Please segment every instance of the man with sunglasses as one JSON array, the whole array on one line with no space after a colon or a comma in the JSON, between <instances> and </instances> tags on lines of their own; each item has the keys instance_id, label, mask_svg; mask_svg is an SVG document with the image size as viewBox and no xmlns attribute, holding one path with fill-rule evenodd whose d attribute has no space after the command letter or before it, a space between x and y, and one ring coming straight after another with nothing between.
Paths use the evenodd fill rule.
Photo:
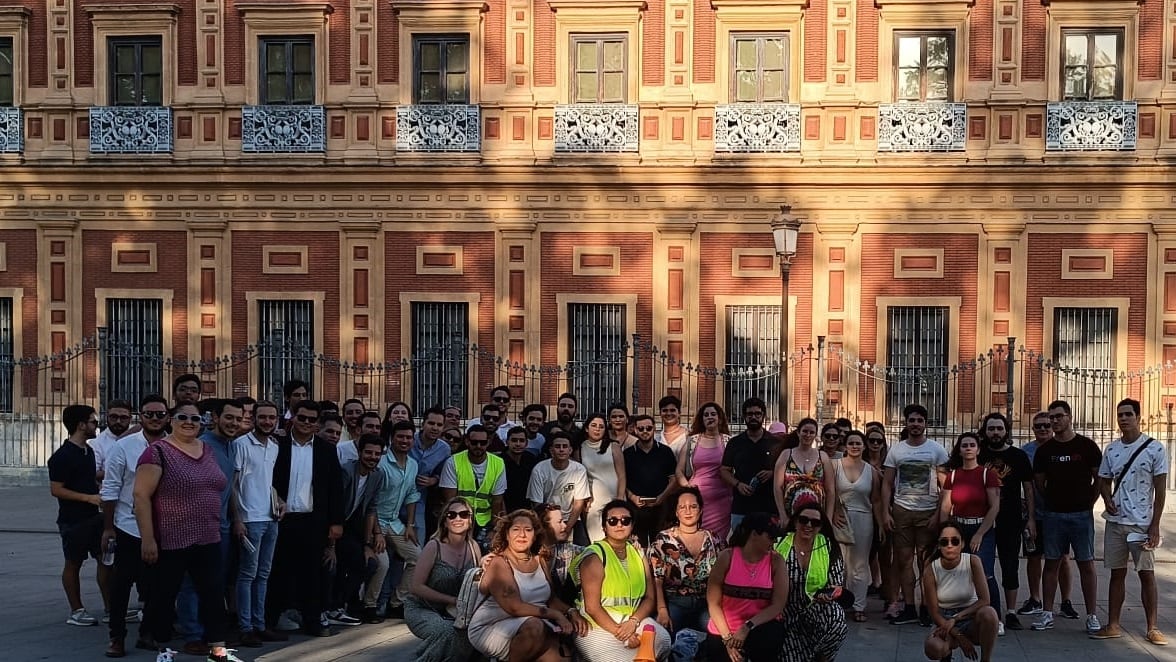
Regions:
<instances>
[{"instance_id":1,"label":"man with sunglasses","mask_svg":"<svg viewBox=\"0 0 1176 662\"><path fill-rule=\"evenodd\" d=\"M475 425L467 431L467 450L452 456L444 463L439 484L443 503L459 496L465 498L473 508L476 527L475 539L486 553L494 519L505 515L504 496L506 489L505 465L501 457L487 453L490 430L482 426Z\"/></svg>"},{"instance_id":2,"label":"man with sunglasses","mask_svg":"<svg viewBox=\"0 0 1176 662\"><path fill-rule=\"evenodd\" d=\"M490 390L490 401L482 408L480 418L470 420L467 429L467 434L474 425L481 425L486 428L490 434L497 436L500 441L504 443L509 430L520 423L509 420L508 416L510 404L512 398L510 388L504 385L499 385ZM498 412L494 419L488 419L486 414L490 411Z\"/></svg>"},{"instance_id":3,"label":"man with sunglasses","mask_svg":"<svg viewBox=\"0 0 1176 662\"><path fill-rule=\"evenodd\" d=\"M488 453L503 453L506 449L505 438L500 437L496 431L498 428L498 421L503 420L502 415L496 404L487 404L482 408L481 425L489 431Z\"/></svg>"},{"instance_id":4,"label":"man with sunglasses","mask_svg":"<svg viewBox=\"0 0 1176 662\"><path fill-rule=\"evenodd\" d=\"M637 442L623 451L626 477L626 496L635 507L634 534L644 547L648 547L650 538L661 530L663 505L675 488L676 457L670 447L655 440L655 420L650 414L638 414L633 419L633 429Z\"/></svg>"},{"instance_id":5,"label":"man with sunglasses","mask_svg":"<svg viewBox=\"0 0 1176 662\"><path fill-rule=\"evenodd\" d=\"M822 427L821 440L822 445L821 450L825 452L831 459L840 459L844 455L840 449L844 436L836 423L827 423Z\"/></svg>"},{"instance_id":6,"label":"man with sunglasses","mask_svg":"<svg viewBox=\"0 0 1176 662\"><path fill-rule=\"evenodd\" d=\"M1096 613L1097 601L1097 575L1094 563L1094 531L1093 506L1098 496L1097 475L1102 459L1102 453L1097 444L1073 429L1072 412L1069 403L1058 399L1048 406L1049 418L1054 435L1052 440L1037 449L1034 459L1035 481L1044 494L1047 510L1045 517L1043 594L1044 610L1030 628L1036 630L1052 629L1054 625L1053 603L1058 580L1059 568L1067 551L1071 549L1077 566L1087 614L1086 631L1093 634L1102 628Z\"/></svg>"},{"instance_id":7,"label":"man with sunglasses","mask_svg":"<svg viewBox=\"0 0 1176 662\"><path fill-rule=\"evenodd\" d=\"M106 459L116 442L130 433L131 414L132 408L129 402L122 400L112 400L107 405L106 419L107 425L89 444L94 453L98 482L103 480Z\"/></svg>"}]
</instances>

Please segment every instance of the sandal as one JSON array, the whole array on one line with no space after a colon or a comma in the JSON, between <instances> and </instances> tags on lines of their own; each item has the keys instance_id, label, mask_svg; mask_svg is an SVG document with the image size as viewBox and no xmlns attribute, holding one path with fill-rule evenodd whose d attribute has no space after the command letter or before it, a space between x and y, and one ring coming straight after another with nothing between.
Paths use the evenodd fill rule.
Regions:
<instances>
[{"instance_id":1,"label":"sandal","mask_svg":"<svg viewBox=\"0 0 1176 662\"><path fill-rule=\"evenodd\" d=\"M1146 640L1155 645L1163 646L1168 644L1168 641L1163 633L1157 629L1151 629L1146 634Z\"/></svg>"},{"instance_id":2,"label":"sandal","mask_svg":"<svg viewBox=\"0 0 1176 662\"><path fill-rule=\"evenodd\" d=\"M853 620L856 622L863 622L867 621L867 614L863 611L855 611L853 614Z\"/></svg>"}]
</instances>

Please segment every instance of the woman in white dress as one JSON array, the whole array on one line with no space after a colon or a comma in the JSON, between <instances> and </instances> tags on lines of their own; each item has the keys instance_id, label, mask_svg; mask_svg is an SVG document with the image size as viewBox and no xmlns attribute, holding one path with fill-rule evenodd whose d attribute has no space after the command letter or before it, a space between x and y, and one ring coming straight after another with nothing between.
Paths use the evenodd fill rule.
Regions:
<instances>
[{"instance_id":1,"label":"woman in white dress","mask_svg":"<svg viewBox=\"0 0 1176 662\"><path fill-rule=\"evenodd\" d=\"M600 510L612 499L623 499L626 492L626 480L623 456L620 444L613 443L606 433L607 425L604 414L592 414L585 420L584 427L586 438L579 450L579 455L576 459L585 466L590 481L591 495L585 517L589 542L600 540L604 537Z\"/></svg>"}]
</instances>

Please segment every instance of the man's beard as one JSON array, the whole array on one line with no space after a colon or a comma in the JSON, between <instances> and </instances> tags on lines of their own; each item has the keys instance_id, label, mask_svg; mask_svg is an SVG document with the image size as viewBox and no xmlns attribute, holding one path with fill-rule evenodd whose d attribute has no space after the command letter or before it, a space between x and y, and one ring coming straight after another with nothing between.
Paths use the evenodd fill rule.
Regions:
<instances>
[{"instance_id":1,"label":"man's beard","mask_svg":"<svg viewBox=\"0 0 1176 662\"><path fill-rule=\"evenodd\" d=\"M1004 446L1006 442L1005 437L1001 436L994 436L989 438L988 445L992 448L999 448Z\"/></svg>"},{"instance_id":2,"label":"man's beard","mask_svg":"<svg viewBox=\"0 0 1176 662\"><path fill-rule=\"evenodd\" d=\"M573 416L569 413L564 412L557 415L557 419L560 424L567 425L573 421Z\"/></svg>"}]
</instances>

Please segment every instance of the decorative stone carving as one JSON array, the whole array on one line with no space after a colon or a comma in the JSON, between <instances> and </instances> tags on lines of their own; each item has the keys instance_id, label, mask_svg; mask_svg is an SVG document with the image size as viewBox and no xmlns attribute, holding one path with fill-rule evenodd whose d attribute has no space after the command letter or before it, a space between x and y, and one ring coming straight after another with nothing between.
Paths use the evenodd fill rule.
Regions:
<instances>
[{"instance_id":1,"label":"decorative stone carving","mask_svg":"<svg viewBox=\"0 0 1176 662\"><path fill-rule=\"evenodd\" d=\"M639 148L639 110L637 104L572 104L555 106L555 152L560 153L609 152L637 152Z\"/></svg>"},{"instance_id":2,"label":"decorative stone carving","mask_svg":"<svg viewBox=\"0 0 1176 662\"><path fill-rule=\"evenodd\" d=\"M242 151L248 153L284 153L324 152L326 147L325 128L325 111L323 106L313 105L267 105L263 106L246 106L242 108Z\"/></svg>"},{"instance_id":3,"label":"decorative stone carving","mask_svg":"<svg viewBox=\"0 0 1176 662\"><path fill-rule=\"evenodd\" d=\"M480 109L479 105L459 104L424 104L420 105L405 105L397 107L396 143L398 151L413 152L479 152L481 148L480 123Z\"/></svg>"},{"instance_id":4,"label":"decorative stone carving","mask_svg":"<svg viewBox=\"0 0 1176 662\"><path fill-rule=\"evenodd\" d=\"M171 153L173 148L172 112L170 108L155 106L96 106L89 109L90 152L94 154L143 153Z\"/></svg>"},{"instance_id":5,"label":"decorative stone carving","mask_svg":"<svg viewBox=\"0 0 1176 662\"><path fill-rule=\"evenodd\" d=\"M962 103L934 102L921 103L906 103L881 104L879 108L878 152L941 152L962 151L966 150L966 105Z\"/></svg>"},{"instance_id":6,"label":"decorative stone carving","mask_svg":"<svg viewBox=\"0 0 1176 662\"><path fill-rule=\"evenodd\" d=\"M747 153L799 152L801 147L801 110L799 104L777 103L738 103L716 106L714 142L716 152Z\"/></svg>"},{"instance_id":7,"label":"decorative stone carving","mask_svg":"<svg viewBox=\"0 0 1176 662\"><path fill-rule=\"evenodd\" d=\"M1137 141L1138 105L1133 101L1072 101L1047 104L1046 137L1046 151L1110 151L1135 150Z\"/></svg>"}]
</instances>

